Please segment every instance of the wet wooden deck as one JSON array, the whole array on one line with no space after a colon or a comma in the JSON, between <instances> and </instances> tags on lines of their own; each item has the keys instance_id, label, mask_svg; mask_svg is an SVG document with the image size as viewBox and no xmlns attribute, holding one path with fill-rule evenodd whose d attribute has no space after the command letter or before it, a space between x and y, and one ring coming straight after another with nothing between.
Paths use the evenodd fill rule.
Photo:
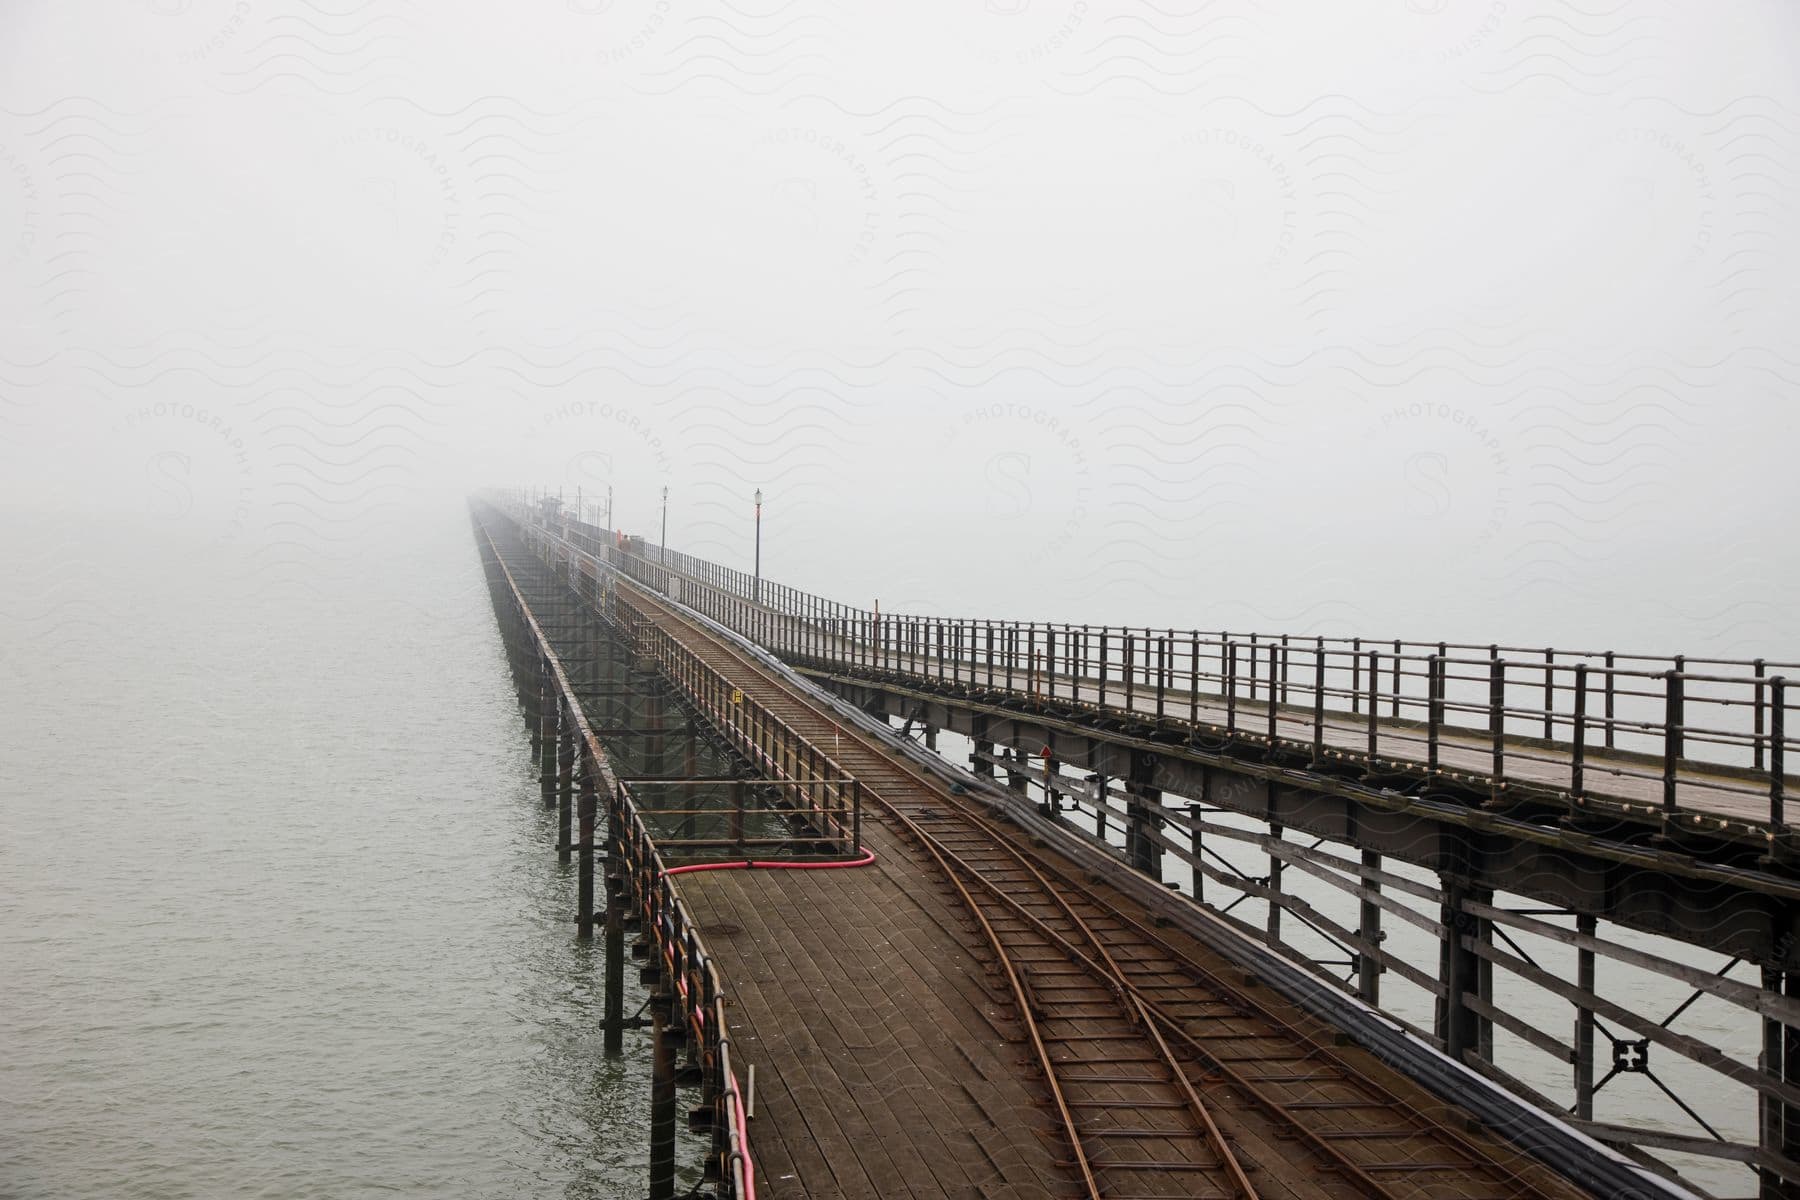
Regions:
<instances>
[{"instance_id":1,"label":"wet wooden deck","mask_svg":"<svg viewBox=\"0 0 1800 1200\"><path fill-rule=\"evenodd\" d=\"M866 843L879 857L872 867L826 871L727 871L684 874L679 885L731 990L730 1029L736 1056L757 1069L751 1137L761 1197L1076 1197L1075 1184L1057 1164L1060 1142L1026 1062L1016 1015L993 991L986 968L968 952L973 923L929 877L930 866L893 834L877 825L864 831Z\"/></svg>"}]
</instances>

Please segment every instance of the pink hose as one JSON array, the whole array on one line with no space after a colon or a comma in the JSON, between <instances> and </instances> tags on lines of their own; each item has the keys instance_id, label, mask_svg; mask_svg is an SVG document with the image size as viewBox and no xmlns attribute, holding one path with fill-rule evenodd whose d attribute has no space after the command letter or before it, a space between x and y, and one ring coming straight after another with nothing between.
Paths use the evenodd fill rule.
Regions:
<instances>
[{"instance_id":1,"label":"pink hose","mask_svg":"<svg viewBox=\"0 0 1800 1200\"><path fill-rule=\"evenodd\" d=\"M743 1098L740 1092L736 1106L736 1123L740 1144L743 1148L744 1156L743 1160L746 1195L742 1200L755 1200L756 1193L753 1164L749 1152L749 1143Z\"/></svg>"},{"instance_id":2,"label":"pink hose","mask_svg":"<svg viewBox=\"0 0 1800 1200\"><path fill-rule=\"evenodd\" d=\"M665 869L665 875L673 875L705 871L747 869L817 870L855 868L873 864L876 860L875 852L865 849L862 857L854 860L797 862L784 860L748 860L684 865Z\"/></svg>"}]
</instances>

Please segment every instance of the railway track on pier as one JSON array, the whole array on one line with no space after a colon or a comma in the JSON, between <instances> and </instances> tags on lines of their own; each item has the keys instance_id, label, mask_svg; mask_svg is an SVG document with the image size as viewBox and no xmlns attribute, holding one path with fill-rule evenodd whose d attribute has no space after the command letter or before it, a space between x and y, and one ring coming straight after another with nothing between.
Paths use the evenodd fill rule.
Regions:
<instances>
[{"instance_id":1,"label":"railway track on pier","mask_svg":"<svg viewBox=\"0 0 1800 1200\"><path fill-rule=\"evenodd\" d=\"M873 736L844 725L776 671L666 600L628 581L619 581L616 599L638 619L654 621L797 729L834 750L841 765L861 779L874 806L927 853L974 922L976 945L999 980L998 999L1013 1006L1067 1147L1066 1168L1088 1200L1175 1197L1367 1196L1380 1200L1550 1200L1583 1195L1506 1144L1462 1125L1463 1117L1359 1053L1331 1045L1331 1031L1281 1007L1280 999L1247 981L1233 982L1231 966L1190 938L1157 927L1155 914L1032 841L1031 836L899 758Z\"/></svg>"}]
</instances>

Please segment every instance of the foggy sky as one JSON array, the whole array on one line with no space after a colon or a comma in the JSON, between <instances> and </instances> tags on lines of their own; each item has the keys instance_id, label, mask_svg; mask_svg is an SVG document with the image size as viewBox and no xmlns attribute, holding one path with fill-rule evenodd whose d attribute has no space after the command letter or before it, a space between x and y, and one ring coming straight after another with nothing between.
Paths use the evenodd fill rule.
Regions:
<instances>
[{"instance_id":1,"label":"foggy sky","mask_svg":"<svg viewBox=\"0 0 1800 1200\"><path fill-rule=\"evenodd\" d=\"M13 642L53 628L66 603L118 581L67 540L104 516L144 546L225 564L272 589L314 581L348 554L460 516L463 494L479 485L537 483L599 505L610 483L619 525L655 536L666 485L672 545L747 567L753 489L765 491L764 571L773 577L883 609L1795 657L1794 415L1800 21L1790 4L1583 3L1151 4L1016 0L917 5L675 5L666 0L534 0L514 5L188 0L79 5L14 0L0 9L0 486L14 577L0 629Z\"/></svg>"}]
</instances>

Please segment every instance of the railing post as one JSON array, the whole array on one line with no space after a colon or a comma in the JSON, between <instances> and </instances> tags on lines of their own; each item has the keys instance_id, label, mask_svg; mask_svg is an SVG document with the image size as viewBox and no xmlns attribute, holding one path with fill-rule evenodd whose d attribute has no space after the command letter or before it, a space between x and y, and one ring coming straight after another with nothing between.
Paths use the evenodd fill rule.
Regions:
<instances>
[{"instance_id":1,"label":"railing post","mask_svg":"<svg viewBox=\"0 0 1800 1200\"><path fill-rule=\"evenodd\" d=\"M1134 654L1135 648L1135 638L1127 633L1124 637L1124 661L1122 670L1125 684L1125 708L1128 712L1133 710L1136 675Z\"/></svg>"},{"instance_id":2,"label":"railing post","mask_svg":"<svg viewBox=\"0 0 1800 1200\"><path fill-rule=\"evenodd\" d=\"M1679 667L1665 672L1665 731L1663 785L1663 805L1666 818L1672 816L1676 809L1677 789L1677 768L1682 752L1682 726L1684 702L1684 676Z\"/></svg>"},{"instance_id":3,"label":"railing post","mask_svg":"<svg viewBox=\"0 0 1800 1200\"><path fill-rule=\"evenodd\" d=\"M1373 770L1378 750L1378 703L1379 681L1379 651L1371 650L1368 656L1369 687L1367 717L1367 756L1369 769Z\"/></svg>"},{"instance_id":4,"label":"railing post","mask_svg":"<svg viewBox=\"0 0 1800 1200\"><path fill-rule=\"evenodd\" d=\"M1554 649L1545 648L1545 666L1544 689L1545 700L1544 721L1544 738L1551 741L1554 737Z\"/></svg>"},{"instance_id":5,"label":"railing post","mask_svg":"<svg viewBox=\"0 0 1800 1200\"><path fill-rule=\"evenodd\" d=\"M1361 700L1361 674L1362 664L1361 637L1352 638L1352 665L1353 673L1351 693L1352 707L1352 714L1360 712Z\"/></svg>"},{"instance_id":6,"label":"railing post","mask_svg":"<svg viewBox=\"0 0 1800 1200\"><path fill-rule=\"evenodd\" d=\"M1769 696L1769 767L1771 773L1770 792L1770 820L1772 828L1777 834L1785 832L1785 772L1785 677L1776 676L1768 680Z\"/></svg>"},{"instance_id":7,"label":"railing post","mask_svg":"<svg viewBox=\"0 0 1800 1200\"><path fill-rule=\"evenodd\" d=\"M1428 661L1427 691L1428 695L1427 710L1428 771L1434 774L1439 770L1440 740L1443 712L1443 683L1445 662L1442 655L1433 655Z\"/></svg>"},{"instance_id":8,"label":"railing post","mask_svg":"<svg viewBox=\"0 0 1800 1200\"><path fill-rule=\"evenodd\" d=\"M863 785L860 779L854 779L852 787L852 852L858 854L862 854L861 834L863 803Z\"/></svg>"},{"instance_id":9,"label":"railing post","mask_svg":"<svg viewBox=\"0 0 1800 1200\"><path fill-rule=\"evenodd\" d=\"M1156 717L1160 721L1164 718L1169 652L1168 638L1157 638L1157 674Z\"/></svg>"},{"instance_id":10,"label":"railing post","mask_svg":"<svg viewBox=\"0 0 1800 1200\"><path fill-rule=\"evenodd\" d=\"M1505 661L1497 656L1497 650L1490 646L1489 717L1489 727L1492 749L1492 775L1493 787L1496 792L1500 789L1504 775L1505 697Z\"/></svg>"},{"instance_id":11,"label":"railing post","mask_svg":"<svg viewBox=\"0 0 1800 1200\"><path fill-rule=\"evenodd\" d=\"M1575 664L1574 673L1574 682L1571 772L1571 794L1580 798L1584 793L1584 777L1586 738L1587 687L1588 665L1583 662Z\"/></svg>"},{"instance_id":12,"label":"railing post","mask_svg":"<svg viewBox=\"0 0 1800 1200\"><path fill-rule=\"evenodd\" d=\"M1227 710L1228 721L1227 725L1228 733L1236 733L1236 706L1237 644L1234 640L1225 643L1224 651L1228 657L1225 675Z\"/></svg>"},{"instance_id":13,"label":"railing post","mask_svg":"<svg viewBox=\"0 0 1800 1200\"><path fill-rule=\"evenodd\" d=\"M1249 681L1249 690L1248 699L1252 701L1257 700L1258 680L1256 672L1258 644L1258 635L1252 632L1249 636L1249 660L1246 673Z\"/></svg>"},{"instance_id":14,"label":"railing post","mask_svg":"<svg viewBox=\"0 0 1800 1200\"><path fill-rule=\"evenodd\" d=\"M1606 676L1604 695L1605 730L1604 745L1609 750L1615 748L1615 730L1614 726L1615 710L1616 682L1614 671L1615 665L1615 652L1609 650L1604 657Z\"/></svg>"},{"instance_id":15,"label":"railing post","mask_svg":"<svg viewBox=\"0 0 1800 1200\"><path fill-rule=\"evenodd\" d=\"M1315 672L1313 713L1312 766L1316 768L1323 764L1324 758L1323 749L1324 707L1326 672L1326 652L1322 635L1315 645Z\"/></svg>"},{"instance_id":16,"label":"railing post","mask_svg":"<svg viewBox=\"0 0 1800 1200\"><path fill-rule=\"evenodd\" d=\"M1267 728L1267 738L1271 752L1275 746L1278 734L1278 716L1280 689L1285 688L1284 669L1279 665L1275 645L1270 645L1269 650L1270 665L1269 686L1269 708Z\"/></svg>"},{"instance_id":17,"label":"railing post","mask_svg":"<svg viewBox=\"0 0 1800 1200\"><path fill-rule=\"evenodd\" d=\"M1281 637L1280 690L1280 702L1286 704L1289 699L1289 635L1283 633Z\"/></svg>"},{"instance_id":18,"label":"railing post","mask_svg":"<svg viewBox=\"0 0 1800 1200\"><path fill-rule=\"evenodd\" d=\"M1393 644L1394 658L1392 673L1393 693L1391 699L1391 717L1398 719L1401 714L1401 704L1403 645L1402 640L1396 639Z\"/></svg>"},{"instance_id":19,"label":"railing post","mask_svg":"<svg viewBox=\"0 0 1800 1200\"><path fill-rule=\"evenodd\" d=\"M1106 705L1106 693L1108 678L1108 635L1103 625L1100 635L1099 644L1098 698L1098 707L1104 709Z\"/></svg>"},{"instance_id":20,"label":"railing post","mask_svg":"<svg viewBox=\"0 0 1800 1200\"><path fill-rule=\"evenodd\" d=\"M1766 667L1765 659L1759 658L1753 661L1754 676L1757 682L1753 684L1754 708L1753 769L1760 771L1764 768L1765 752L1764 734L1765 730L1765 701L1763 681Z\"/></svg>"},{"instance_id":21,"label":"railing post","mask_svg":"<svg viewBox=\"0 0 1800 1200\"><path fill-rule=\"evenodd\" d=\"M1196 630L1191 635L1191 663L1189 721L1191 726L1197 726L1198 718L1198 700L1200 677L1199 665L1200 657L1199 637Z\"/></svg>"}]
</instances>

